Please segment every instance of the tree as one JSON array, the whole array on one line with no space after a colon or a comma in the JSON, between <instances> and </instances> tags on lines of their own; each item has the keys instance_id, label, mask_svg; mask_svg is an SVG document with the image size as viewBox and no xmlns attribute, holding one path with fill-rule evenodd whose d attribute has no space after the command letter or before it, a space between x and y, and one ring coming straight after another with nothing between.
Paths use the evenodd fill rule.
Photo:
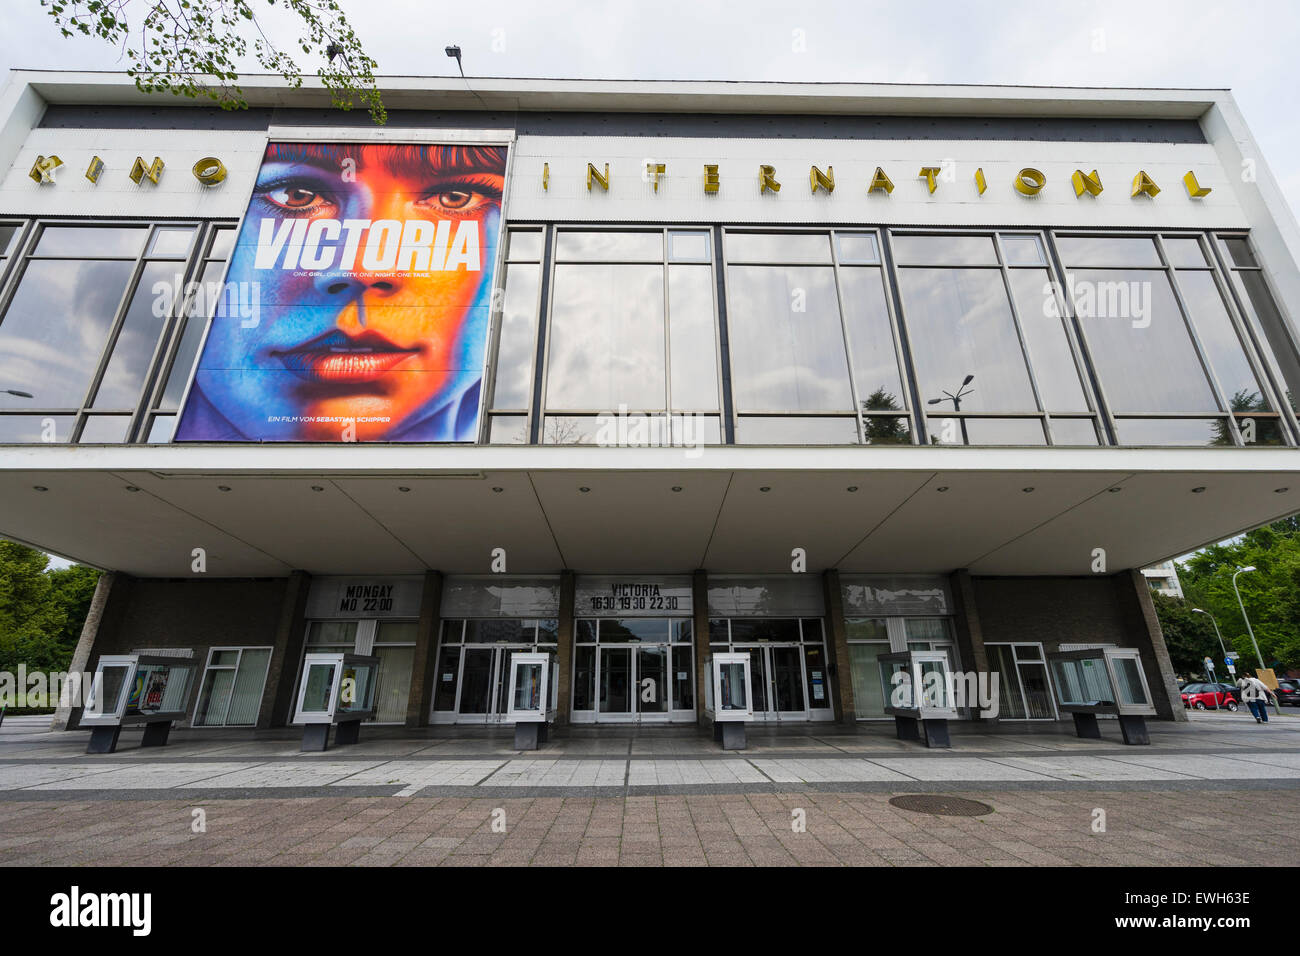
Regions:
<instances>
[{"instance_id":1,"label":"tree","mask_svg":"<svg viewBox=\"0 0 1300 956\"><path fill-rule=\"evenodd\" d=\"M45 554L8 541L0 541L0 671L16 672L21 663L29 670L57 671L66 669L78 640L99 574L93 569L77 565L63 570L47 571L49 559Z\"/></svg>"},{"instance_id":2,"label":"tree","mask_svg":"<svg viewBox=\"0 0 1300 956\"><path fill-rule=\"evenodd\" d=\"M1152 597L1163 635L1175 673L1181 676L1202 675L1209 681L1203 662L1206 657L1214 658L1217 668L1224 668L1220 659L1221 651L1211 621L1203 614L1196 613L1186 600L1159 593L1153 590ZM1226 676L1226 670L1220 670L1219 677Z\"/></svg>"},{"instance_id":3,"label":"tree","mask_svg":"<svg viewBox=\"0 0 1300 956\"><path fill-rule=\"evenodd\" d=\"M890 444L909 444L911 440L906 418L902 416L888 416L866 415L864 419L866 443L871 445ZM878 388L861 403L865 411L888 411L901 410L897 398L883 386Z\"/></svg>"},{"instance_id":4,"label":"tree","mask_svg":"<svg viewBox=\"0 0 1300 956\"><path fill-rule=\"evenodd\" d=\"M257 0L40 0L66 37L83 36L99 38L119 48L129 64L126 71L142 92L211 99L224 109L247 109L236 66L248 55L250 35L254 57L265 70L282 76L294 89L302 86L302 70L292 54L265 33L254 9ZM265 0L266 4L297 16L303 33L294 41L304 58L324 56L316 71L338 109L348 110L359 103L367 107L374 123L382 125L387 119L373 71L379 65L365 53L338 0Z\"/></svg>"}]
</instances>

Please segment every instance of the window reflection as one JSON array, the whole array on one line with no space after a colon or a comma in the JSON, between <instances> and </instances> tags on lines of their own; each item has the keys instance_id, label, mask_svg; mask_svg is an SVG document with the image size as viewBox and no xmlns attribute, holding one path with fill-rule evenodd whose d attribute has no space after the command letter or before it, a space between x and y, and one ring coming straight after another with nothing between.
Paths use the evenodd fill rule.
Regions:
<instances>
[{"instance_id":1,"label":"window reflection","mask_svg":"<svg viewBox=\"0 0 1300 956\"><path fill-rule=\"evenodd\" d=\"M668 271L671 372L671 402L673 410L717 410L719 406L716 324L714 313L713 288L713 267L706 265L671 265Z\"/></svg>"},{"instance_id":2,"label":"window reflection","mask_svg":"<svg viewBox=\"0 0 1300 956\"><path fill-rule=\"evenodd\" d=\"M0 325L0 370L6 387L31 392L34 398L24 400L0 392L0 407L80 408L135 265L130 261L97 261L35 260L28 263L12 301Z\"/></svg>"},{"instance_id":3,"label":"window reflection","mask_svg":"<svg viewBox=\"0 0 1300 956\"><path fill-rule=\"evenodd\" d=\"M891 236L895 260L901 265L996 265L998 261L992 237L976 235L896 235Z\"/></svg>"},{"instance_id":4,"label":"window reflection","mask_svg":"<svg viewBox=\"0 0 1300 956\"><path fill-rule=\"evenodd\" d=\"M898 270L905 319L922 400L944 400L945 391L957 396L959 387L969 374L974 376L958 409L945 405L945 411L1037 411L1036 404L1000 270L907 268Z\"/></svg>"},{"instance_id":5,"label":"window reflection","mask_svg":"<svg viewBox=\"0 0 1300 956\"><path fill-rule=\"evenodd\" d=\"M1263 411L1271 408L1247 359L1212 274L1207 271L1177 272L1176 279L1202 344L1219 384L1233 411Z\"/></svg>"},{"instance_id":6,"label":"window reflection","mask_svg":"<svg viewBox=\"0 0 1300 956\"><path fill-rule=\"evenodd\" d=\"M1008 273L1020 323L1030 357L1030 361L1044 406L1048 411L1065 412L1087 412L1089 408L1049 274L1046 270L1016 269Z\"/></svg>"},{"instance_id":7,"label":"window reflection","mask_svg":"<svg viewBox=\"0 0 1300 956\"><path fill-rule=\"evenodd\" d=\"M146 264L117 338L112 348L112 354L92 405L102 409L134 409L139 402L142 385L170 311L172 292L157 293L154 286L172 290L181 288L183 276L176 263L157 262ZM160 300L169 308L156 307Z\"/></svg>"},{"instance_id":8,"label":"window reflection","mask_svg":"<svg viewBox=\"0 0 1300 956\"><path fill-rule=\"evenodd\" d=\"M803 233L749 233L727 232L724 238L726 260L730 263L746 262L751 263L828 264L832 261L828 235Z\"/></svg>"},{"instance_id":9,"label":"window reflection","mask_svg":"<svg viewBox=\"0 0 1300 956\"><path fill-rule=\"evenodd\" d=\"M532 391L538 292L540 280L540 266L533 264L515 264L505 270L503 299L492 406L496 408L524 409L528 407Z\"/></svg>"},{"instance_id":10,"label":"window reflection","mask_svg":"<svg viewBox=\"0 0 1300 956\"><path fill-rule=\"evenodd\" d=\"M1041 420L1037 418L983 418L963 416L943 417L934 416L926 420L932 444L949 444L1011 446L1036 446L1047 444Z\"/></svg>"},{"instance_id":11,"label":"window reflection","mask_svg":"<svg viewBox=\"0 0 1300 956\"><path fill-rule=\"evenodd\" d=\"M1168 446L1233 445L1226 418L1212 419L1126 419L1122 418L1115 421L1117 436L1120 444L1135 445Z\"/></svg>"},{"instance_id":12,"label":"window reflection","mask_svg":"<svg viewBox=\"0 0 1300 956\"><path fill-rule=\"evenodd\" d=\"M1162 271L1114 270L1088 270L1073 272L1075 308L1087 339L1093 360L1113 413L1219 411L1172 291L1167 274Z\"/></svg>"},{"instance_id":13,"label":"window reflection","mask_svg":"<svg viewBox=\"0 0 1300 956\"><path fill-rule=\"evenodd\" d=\"M641 262L650 261L663 262L663 235L658 232L632 232L600 231L580 232L561 230L556 235L556 261L608 261L629 260Z\"/></svg>"},{"instance_id":14,"label":"window reflection","mask_svg":"<svg viewBox=\"0 0 1300 956\"><path fill-rule=\"evenodd\" d=\"M853 364L854 380L862 407L867 410L887 411L904 409L904 390L898 364L881 271L876 268L843 268L840 273L841 292Z\"/></svg>"},{"instance_id":15,"label":"window reflection","mask_svg":"<svg viewBox=\"0 0 1300 956\"><path fill-rule=\"evenodd\" d=\"M659 265L617 265L556 265L547 374L547 406L554 409L616 410L620 403L632 409L656 409L666 407L663 267Z\"/></svg>"},{"instance_id":16,"label":"window reflection","mask_svg":"<svg viewBox=\"0 0 1300 956\"><path fill-rule=\"evenodd\" d=\"M1065 267L1104 267L1127 268L1143 266L1158 267L1162 265L1153 239L1149 237L1131 236L1058 236L1056 240L1058 252Z\"/></svg>"},{"instance_id":17,"label":"window reflection","mask_svg":"<svg viewBox=\"0 0 1300 956\"><path fill-rule=\"evenodd\" d=\"M728 272L728 309L735 403L738 410L853 411L833 269L826 267L782 267L730 266Z\"/></svg>"}]
</instances>

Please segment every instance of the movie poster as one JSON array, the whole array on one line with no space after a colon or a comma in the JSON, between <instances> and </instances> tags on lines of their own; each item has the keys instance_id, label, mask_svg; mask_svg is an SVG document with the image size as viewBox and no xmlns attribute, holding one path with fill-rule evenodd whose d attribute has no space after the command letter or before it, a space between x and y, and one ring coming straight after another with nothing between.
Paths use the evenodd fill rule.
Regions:
<instances>
[{"instance_id":1,"label":"movie poster","mask_svg":"<svg viewBox=\"0 0 1300 956\"><path fill-rule=\"evenodd\" d=\"M506 159L504 146L270 143L234 249L227 278L176 433L177 441L464 442L476 439Z\"/></svg>"}]
</instances>

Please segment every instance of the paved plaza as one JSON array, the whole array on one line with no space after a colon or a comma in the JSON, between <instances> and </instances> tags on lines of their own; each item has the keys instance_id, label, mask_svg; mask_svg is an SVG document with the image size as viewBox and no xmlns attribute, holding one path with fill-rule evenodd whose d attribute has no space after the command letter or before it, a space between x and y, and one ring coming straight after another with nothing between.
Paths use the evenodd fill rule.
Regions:
<instances>
[{"instance_id":1,"label":"paved plaza","mask_svg":"<svg viewBox=\"0 0 1300 956\"><path fill-rule=\"evenodd\" d=\"M445 728L421 733L366 727L359 744L305 755L291 733L176 731L166 748L140 749L138 734L124 733L117 754L86 756L87 732L49 733L48 719L10 718L0 727L0 864L357 865L491 864L1162 865L1281 863L1275 849L1300 819L1300 718L1287 714L1261 727L1246 715L1195 715L1189 724L1152 722L1150 747L1124 747L1115 728L1103 725L1104 740L1079 740L1062 724L1025 732L955 732L952 750L936 751L894 739L887 724L852 732L829 726L752 733L747 751L724 754L708 736L687 730L573 731L532 753L514 751L512 733ZM993 812L971 817L941 816L894 807L892 795L938 793L983 801Z\"/></svg>"}]
</instances>

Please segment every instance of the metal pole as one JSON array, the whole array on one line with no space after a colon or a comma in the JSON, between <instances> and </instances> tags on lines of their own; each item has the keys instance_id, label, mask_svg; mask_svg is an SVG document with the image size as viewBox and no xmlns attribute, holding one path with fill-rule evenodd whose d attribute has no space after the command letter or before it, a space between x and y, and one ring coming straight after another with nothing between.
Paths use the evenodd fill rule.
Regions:
<instances>
[{"instance_id":1,"label":"metal pole","mask_svg":"<svg viewBox=\"0 0 1300 956\"><path fill-rule=\"evenodd\" d=\"M1205 614L1210 617L1220 644L1226 662L1227 657L1226 648L1216 621L1213 615L1203 609L1193 608L1193 612ZM1216 710L1219 709L1217 703L1217 690L1215 699L1216 703Z\"/></svg>"}]
</instances>

